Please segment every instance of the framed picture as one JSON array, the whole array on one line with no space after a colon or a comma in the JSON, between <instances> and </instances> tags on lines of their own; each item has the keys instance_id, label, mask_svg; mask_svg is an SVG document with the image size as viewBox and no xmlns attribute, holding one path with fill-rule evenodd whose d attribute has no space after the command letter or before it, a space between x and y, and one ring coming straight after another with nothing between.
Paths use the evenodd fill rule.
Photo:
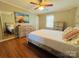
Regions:
<instances>
[{"instance_id":1,"label":"framed picture","mask_svg":"<svg viewBox=\"0 0 79 59\"><path fill-rule=\"evenodd\" d=\"M28 23L29 23L29 15L17 12L15 12L15 18L17 23L23 23L21 22Z\"/></svg>"}]
</instances>

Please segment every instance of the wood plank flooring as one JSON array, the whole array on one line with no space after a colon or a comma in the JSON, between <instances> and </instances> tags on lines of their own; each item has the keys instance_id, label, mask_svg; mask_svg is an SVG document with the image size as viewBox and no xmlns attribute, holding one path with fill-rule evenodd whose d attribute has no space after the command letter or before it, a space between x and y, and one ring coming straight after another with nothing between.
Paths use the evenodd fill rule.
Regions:
<instances>
[{"instance_id":1,"label":"wood plank flooring","mask_svg":"<svg viewBox=\"0 0 79 59\"><path fill-rule=\"evenodd\" d=\"M55 57L55 56L49 53L48 52L37 47L32 44L28 44L27 46L27 39L25 38L18 38L16 39L12 39L4 42L0 42L0 58L45 58L49 57L47 58L51 57Z\"/></svg>"}]
</instances>

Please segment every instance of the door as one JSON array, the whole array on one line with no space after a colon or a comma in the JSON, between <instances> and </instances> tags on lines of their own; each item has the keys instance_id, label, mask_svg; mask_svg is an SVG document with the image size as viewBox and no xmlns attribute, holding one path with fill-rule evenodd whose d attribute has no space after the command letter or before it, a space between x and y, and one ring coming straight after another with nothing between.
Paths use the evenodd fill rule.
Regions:
<instances>
[{"instance_id":1,"label":"door","mask_svg":"<svg viewBox=\"0 0 79 59\"><path fill-rule=\"evenodd\" d=\"M15 35L14 31L15 27L13 26L15 26L14 13L12 12L1 12L1 21L2 33L2 40L5 40L10 38L15 37Z\"/></svg>"},{"instance_id":2,"label":"door","mask_svg":"<svg viewBox=\"0 0 79 59\"><path fill-rule=\"evenodd\" d=\"M0 40L2 40L2 28L1 19L1 15L0 17Z\"/></svg>"}]
</instances>

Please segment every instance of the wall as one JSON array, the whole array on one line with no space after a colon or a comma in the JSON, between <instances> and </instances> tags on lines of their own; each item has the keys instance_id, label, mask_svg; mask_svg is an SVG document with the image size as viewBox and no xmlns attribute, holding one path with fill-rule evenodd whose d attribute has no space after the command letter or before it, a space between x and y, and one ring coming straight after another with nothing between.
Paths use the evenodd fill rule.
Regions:
<instances>
[{"instance_id":1,"label":"wall","mask_svg":"<svg viewBox=\"0 0 79 59\"><path fill-rule=\"evenodd\" d=\"M37 30L39 29L39 18L38 20L39 17L35 15L31 14L30 15L30 24L34 26L33 27Z\"/></svg>"},{"instance_id":2,"label":"wall","mask_svg":"<svg viewBox=\"0 0 79 59\"><path fill-rule=\"evenodd\" d=\"M75 23L78 24L79 24L79 7L77 7L76 14L76 19Z\"/></svg>"},{"instance_id":3,"label":"wall","mask_svg":"<svg viewBox=\"0 0 79 59\"><path fill-rule=\"evenodd\" d=\"M75 18L75 16L76 8L75 8L65 11L51 12L53 13L41 14L39 16L39 27L40 29L45 28L45 24L46 26L45 21L47 19L45 19L47 15L54 15L55 19L53 20L58 21L62 21L66 23L68 27L69 26L74 26Z\"/></svg>"},{"instance_id":4,"label":"wall","mask_svg":"<svg viewBox=\"0 0 79 59\"><path fill-rule=\"evenodd\" d=\"M29 15L30 16L29 20L30 18L30 24L33 25L33 26L36 30L37 26L36 28L37 22L36 21L37 19L38 21L37 16L36 14L33 14L29 12L26 10L12 6L7 4L0 1L0 11L4 11L11 12L19 12L24 13ZM16 21L14 20L16 19L12 20L12 21ZM34 17L33 18L33 16L34 16Z\"/></svg>"},{"instance_id":5,"label":"wall","mask_svg":"<svg viewBox=\"0 0 79 59\"><path fill-rule=\"evenodd\" d=\"M46 14L42 14L40 15L39 16L39 29L41 29L45 28L46 22Z\"/></svg>"}]
</instances>

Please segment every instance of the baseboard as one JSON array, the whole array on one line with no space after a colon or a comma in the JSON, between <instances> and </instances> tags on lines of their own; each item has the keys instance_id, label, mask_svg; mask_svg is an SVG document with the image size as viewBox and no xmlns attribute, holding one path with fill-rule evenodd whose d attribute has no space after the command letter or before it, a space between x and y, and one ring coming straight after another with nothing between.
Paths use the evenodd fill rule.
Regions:
<instances>
[{"instance_id":1,"label":"baseboard","mask_svg":"<svg viewBox=\"0 0 79 59\"><path fill-rule=\"evenodd\" d=\"M15 37L11 37L11 38L0 40L0 42L2 42L12 39L17 38Z\"/></svg>"}]
</instances>

